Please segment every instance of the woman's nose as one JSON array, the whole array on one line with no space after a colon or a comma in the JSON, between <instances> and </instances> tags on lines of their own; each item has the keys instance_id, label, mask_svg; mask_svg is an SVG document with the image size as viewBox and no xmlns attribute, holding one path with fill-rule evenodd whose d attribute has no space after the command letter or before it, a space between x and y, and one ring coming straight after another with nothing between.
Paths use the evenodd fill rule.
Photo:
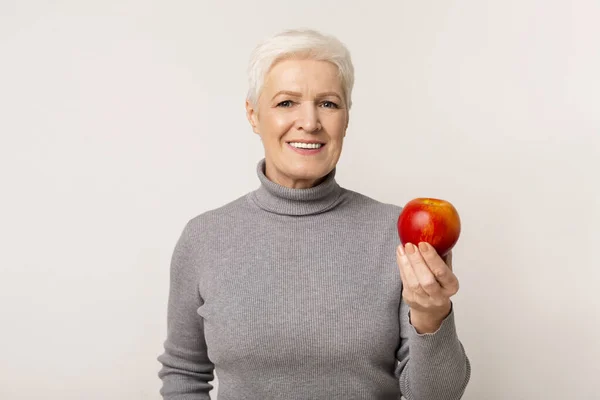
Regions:
<instances>
[{"instance_id":1,"label":"woman's nose","mask_svg":"<svg viewBox=\"0 0 600 400\"><path fill-rule=\"evenodd\" d=\"M299 109L299 115L297 120L298 128L308 132L312 132L317 131L321 129L321 123L319 118L319 114L316 106L311 102L304 102Z\"/></svg>"}]
</instances>

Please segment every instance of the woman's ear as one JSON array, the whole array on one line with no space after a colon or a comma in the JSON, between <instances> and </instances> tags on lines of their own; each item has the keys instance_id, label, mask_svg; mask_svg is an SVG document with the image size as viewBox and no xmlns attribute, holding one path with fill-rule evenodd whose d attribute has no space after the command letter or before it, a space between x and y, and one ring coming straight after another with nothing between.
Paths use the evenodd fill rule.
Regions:
<instances>
[{"instance_id":1,"label":"woman's ear","mask_svg":"<svg viewBox=\"0 0 600 400\"><path fill-rule=\"evenodd\" d=\"M259 130L258 129L258 111L254 106L249 100L246 100L245 106L246 110L246 115L249 122L255 134L260 134Z\"/></svg>"},{"instance_id":2,"label":"woman's ear","mask_svg":"<svg viewBox=\"0 0 600 400\"><path fill-rule=\"evenodd\" d=\"M346 119L346 122L344 130L344 138L346 135L347 129L349 125L349 121L350 117L348 112Z\"/></svg>"}]
</instances>

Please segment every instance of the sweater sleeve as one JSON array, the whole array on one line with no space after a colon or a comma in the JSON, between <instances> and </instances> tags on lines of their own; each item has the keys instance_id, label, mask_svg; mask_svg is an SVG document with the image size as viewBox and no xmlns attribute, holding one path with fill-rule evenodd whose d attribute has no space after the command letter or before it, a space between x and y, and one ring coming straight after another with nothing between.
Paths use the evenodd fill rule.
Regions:
<instances>
[{"instance_id":1,"label":"sweater sleeve","mask_svg":"<svg viewBox=\"0 0 600 400\"><path fill-rule=\"evenodd\" d=\"M192 241L195 237L188 221L176 244L171 260L169 290L167 313L167 335L164 345L164 351L157 359L163 365L158 374L163 383L160 392L164 400L210 400L209 392L214 387L209 383L214 377L213 373L214 367L208 356L203 327L203 321L196 311L202 303L198 287L198 276L193 256Z\"/></svg>"},{"instance_id":2,"label":"sweater sleeve","mask_svg":"<svg viewBox=\"0 0 600 400\"><path fill-rule=\"evenodd\" d=\"M470 362L457 335L454 318L454 307L436 332L419 334L411 323L408 305L402 300L400 308L401 345L397 352L396 357L399 362L396 369L396 375L399 380L400 390L404 398L408 400L456 400L461 399L470 379L471 369Z\"/></svg>"}]
</instances>

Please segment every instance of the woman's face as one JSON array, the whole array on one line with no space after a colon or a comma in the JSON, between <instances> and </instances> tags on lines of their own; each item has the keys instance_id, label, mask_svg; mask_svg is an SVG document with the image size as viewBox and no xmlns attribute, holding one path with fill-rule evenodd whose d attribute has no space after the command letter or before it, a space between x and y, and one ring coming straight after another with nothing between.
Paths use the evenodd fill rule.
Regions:
<instances>
[{"instance_id":1,"label":"woman's face","mask_svg":"<svg viewBox=\"0 0 600 400\"><path fill-rule=\"evenodd\" d=\"M258 107L246 101L247 116L255 133L261 137L265 151L266 167L266 176L271 180L281 185L292 188L306 188L314 186L335 167L340 157L349 117L337 68L333 63L304 59L292 59L281 61L274 65L266 77L262 92L258 100ZM307 143L320 143L321 147L311 144L311 149L297 148L299 142Z\"/></svg>"}]
</instances>

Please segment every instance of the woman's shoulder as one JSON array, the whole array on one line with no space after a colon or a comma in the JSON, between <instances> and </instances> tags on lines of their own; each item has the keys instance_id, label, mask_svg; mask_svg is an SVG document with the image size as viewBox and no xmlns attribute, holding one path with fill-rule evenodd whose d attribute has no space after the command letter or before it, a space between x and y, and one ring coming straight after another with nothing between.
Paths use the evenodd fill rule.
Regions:
<instances>
[{"instance_id":1,"label":"woman's shoulder","mask_svg":"<svg viewBox=\"0 0 600 400\"><path fill-rule=\"evenodd\" d=\"M354 207L358 208L361 211L367 212L371 214L380 215L384 218L389 218L389 216L398 216L403 208L399 205L379 200L369 195L348 189L344 189L350 199L349 203Z\"/></svg>"},{"instance_id":2,"label":"woman's shoulder","mask_svg":"<svg viewBox=\"0 0 600 400\"><path fill-rule=\"evenodd\" d=\"M204 235L216 232L226 227L235 222L244 211L247 202L246 195L244 195L219 206L211 207L188 218L183 230L193 236L200 235Z\"/></svg>"}]
</instances>

